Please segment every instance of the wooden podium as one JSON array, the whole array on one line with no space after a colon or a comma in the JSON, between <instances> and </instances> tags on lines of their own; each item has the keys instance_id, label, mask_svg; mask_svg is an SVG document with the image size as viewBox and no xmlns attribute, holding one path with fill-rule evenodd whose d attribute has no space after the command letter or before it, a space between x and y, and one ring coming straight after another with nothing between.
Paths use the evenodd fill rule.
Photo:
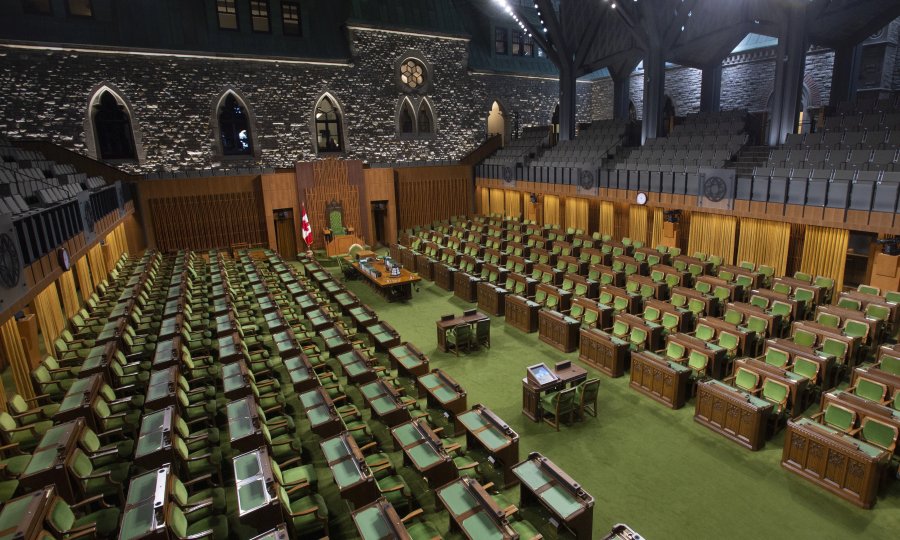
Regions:
<instances>
[{"instance_id":1,"label":"wooden podium","mask_svg":"<svg viewBox=\"0 0 900 540\"><path fill-rule=\"evenodd\" d=\"M364 245L363 241L353 234L349 234L345 235L341 235L333 236L331 241L325 241L326 252L328 256L336 256L343 255L349 252L349 248L354 244ZM352 229L347 230L352 231Z\"/></svg>"}]
</instances>

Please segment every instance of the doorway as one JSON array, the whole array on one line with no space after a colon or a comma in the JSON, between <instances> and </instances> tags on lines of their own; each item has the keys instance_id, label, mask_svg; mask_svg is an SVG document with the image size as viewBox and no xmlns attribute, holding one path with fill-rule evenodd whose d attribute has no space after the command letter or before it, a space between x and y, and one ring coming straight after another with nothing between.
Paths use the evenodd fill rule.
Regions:
<instances>
[{"instance_id":1,"label":"doorway","mask_svg":"<svg viewBox=\"0 0 900 540\"><path fill-rule=\"evenodd\" d=\"M386 236L386 229L388 206L388 201L383 200L381 201L373 201L371 205L374 229L375 243L387 247L388 243Z\"/></svg>"},{"instance_id":2,"label":"doorway","mask_svg":"<svg viewBox=\"0 0 900 540\"><path fill-rule=\"evenodd\" d=\"M284 209L278 209L273 211L274 225L277 251L282 258L286 260L295 260L297 253L296 229L294 225L293 209L288 208Z\"/></svg>"},{"instance_id":3,"label":"doorway","mask_svg":"<svg viewBox=\"0 0 900 540\"><path fill-rule=\"evenodd\" d=\"M487 125L487 129L488 137L499 135L501 136L501 145L504 145L508 143L508 136L505 115L502 107L499 102L494 101L488 116Z\"/></svg>"}]
</instances>

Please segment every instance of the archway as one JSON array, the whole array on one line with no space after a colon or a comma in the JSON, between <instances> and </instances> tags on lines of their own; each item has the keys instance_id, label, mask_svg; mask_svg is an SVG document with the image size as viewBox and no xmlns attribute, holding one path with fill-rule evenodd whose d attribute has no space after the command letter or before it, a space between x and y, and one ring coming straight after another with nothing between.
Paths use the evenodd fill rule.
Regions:
<instances>
[{"instance_id":1,"label":"archway","mask_svg":"<svg viewBox=\"0 0 900 540\"><path fill-rule=\"evenodd\" d=\"M637 120L636 109L635 105L633 101L634 100L629 100L628 111L628 118L629 122L634 122Z\"/></svg>"},{"instance_id":2,"label":"archway","mask_svg":"<svg viewBox=\"0 0 900 540\"><path fill-rule=\"evenodd\" d=\"M794 132L799 133L808 133L812 131L812 123L813 117L809 112L809 108L815 105L811 97L811 93L810 89L806 83L804 83L801 90L800 101L798 105L796 121L797 123L794 127ZM771 91L767 100L766 109L768 117L771 118L772 114L774 91Z\"/></svg>"},{"instance_id":3,"label":"archway","mask_svg":"<svg viewBox=\"0 0 900 540\"><path fill-rule=\"evenodd\" d=\"M507 124L505 112L502 106L498 101L494 101L488 116L487 123L487 133L489 137L500 134L501 138L501 144L504 145L509 141L509 133L507 129Z\"/></svg>"},{"instance_id":4,"label":"archway","mask_svg":"<svg viewBox=\"0 0 900 540\"><path fill-rule=\"evenodd\" d=\"M84 119L85 140L88 155L99 160L124 161L142 161L145 157L142 146L141 134L138 128L139 123L128 100L111 84L104 82L94 87L90 94Z\"/></svg>"},{"instance_id":5,"label":"archway","mask_svg":"<svg viewBox=\"0 0 900 540\"><path fill-rule=\"evenodd\" d=\"M312 121L314 145L317 153L336 152L346 152L346 144L344 128L343 109L335 97L327 92L320 97L315 106Z\"/></svg>"}]
</instances>

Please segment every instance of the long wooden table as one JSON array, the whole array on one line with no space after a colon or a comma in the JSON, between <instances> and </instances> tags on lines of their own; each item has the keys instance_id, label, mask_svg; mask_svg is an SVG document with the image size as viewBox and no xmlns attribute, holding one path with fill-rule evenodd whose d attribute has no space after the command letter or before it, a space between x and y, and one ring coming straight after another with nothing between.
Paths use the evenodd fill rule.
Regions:
<instances>
[{"instance_id":1,"label":"long wooden table","mask_svg":"<svg viewBox=\"0 0 900 540\"><path fill-rule=\"evenodd\" d=\"M788 421L781 462L783 468L860 507L870 508L874 505L883 471L889 460L888 452L858 439L853 438L834 429L817 423L807 418Z\"/></svg>"},{"instance_id":2,"label":"long wooden table","mask_svg":"<svg viewBox=\"0 0 900 540\"><path fill-rule=\"evenodd\" d=\"M446 334L458 325L470 325L475 324L481 321L490 321L490 317L475 310L475 313L459 316L444 320L444 319L436 321L437 343L439 349L444 352L447 352Z\"/></svg>"},{"instance_id":3,"label":"long wooden table","mask_svg":"<svg viewBox=\"0 0 900 540\"><path fill-rule=\"evenodd\" d=\"M352 265L358 272L366 277L368 281L373 287L377 291L390 302L401 300L408 300L412 298L412 284L422 279L418 276L413 274L405 268L399 268L400 275L395 277L390 275L390 271L385 266L384 261L377 260L367 263L373 268L381 274L375 277L371 272L364 270L359 261L353 262Z\"/></svg>"},{"instance_id":4,"label":"long wooden table","mask_svg":"<svg viewBox=\"0 0 900 540\"><path fill-rule=\"evenodd\" d=\"M472 409L458 416L458 421L466 428L466 448L467 452L478 450L488 453L488 460L495 468L499 470L502 477L502 487L507 488L515 484L517 480L511 472L512 467L519 461L519 436L512 428L484 405L476 404Z\"/></svg>"}]
</instances>

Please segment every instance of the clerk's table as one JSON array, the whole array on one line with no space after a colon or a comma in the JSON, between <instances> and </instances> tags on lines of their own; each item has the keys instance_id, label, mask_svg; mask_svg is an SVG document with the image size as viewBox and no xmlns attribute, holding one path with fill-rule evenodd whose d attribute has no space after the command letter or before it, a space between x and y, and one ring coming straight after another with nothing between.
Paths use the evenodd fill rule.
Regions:
<instances>
[{"instance_id":1,"label":"clerk's table","mask_svg":"<svg viewBox=\"0 0 900 540\"><path fill-rule=\"evenodd\" d=\"M538 364L528 367L526 371L526 377L522 379L523 391L523 414L535 422L540 422L543 412L540 405L540 397L542 393L558 391L569 386L575 386L587 379L587 370L569 362L560 362L552 370L544 364Z\"/></svg>"}]
</instances>

